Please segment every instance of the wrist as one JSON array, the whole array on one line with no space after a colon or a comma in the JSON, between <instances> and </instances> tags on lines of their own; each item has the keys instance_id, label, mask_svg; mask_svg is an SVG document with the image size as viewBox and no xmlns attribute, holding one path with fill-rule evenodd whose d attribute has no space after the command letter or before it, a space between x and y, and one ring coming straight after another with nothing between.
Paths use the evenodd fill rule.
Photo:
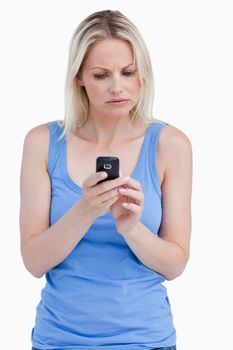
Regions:
<instances>
[{"instance_id":1,"label":"wrist","mask_svg":"<svg viewBox=\"0 0 233 350\"><path fill-rule=\"evenodd\" d=\"M87 224L92 224L93 222L96 218L93 218L90 214L90 213L86 208L85 204L81 198L75 205L75 209L76 215L78 215L83 222Z\"/></svg>"},{"instance_id":2,"label":"wrist","mask_svg":"<svg viewBox=\"0 0 233 350\"><path fill-rule=\"evenodd\" d=\"M128 231L123 233L122 235L124 238L128 238L130 239L136 236L136 234L137 236L139 232L139 228L137 223L133 228Z\"/></svg>"}]
</instances>

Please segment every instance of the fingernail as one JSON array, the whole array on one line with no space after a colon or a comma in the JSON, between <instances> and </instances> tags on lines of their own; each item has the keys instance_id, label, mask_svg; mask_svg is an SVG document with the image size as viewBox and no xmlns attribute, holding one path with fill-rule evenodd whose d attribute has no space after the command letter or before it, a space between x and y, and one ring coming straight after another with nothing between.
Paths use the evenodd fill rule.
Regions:
<instances>
[{"instance_id":1,"label":"fingernail","mask_svg":"<svg viewBox=\"0 0 233 350\"><path fill-rule=\"evenodd\" d=\"M125 181L129 180L130 177L128 176L124 176L126 177L123 177L124 182Z\"/></svg>"},{"instance_id":2,"label":"fingernail","mask_svg":"<svg viewBox=\"0 0 233 350\"><path fill-rule=\"evenodd\" d=\"M108 174L106 173L101 173L101 177L103 178L107 177Z\"/></svg>"},{"instance_id":3,"label":"fingernail","mask_svg":"<svg viewBox=\"0 0 233 350\"><path fill-rule=\"evenodd\" d=\"M122 177L123 175L121 171L119 171L119 176Z\"/></svg>"},{"instance_id":4,"label":"fingernail","mask_svg":"<svg viewBox=\"0 0 233 350\"><path fill-rule=\"evenodd\" d=\"M126 189L124 188L120 188L119 191L123 193L127 192L126 191Z\"/></svg>"}]
</instances>

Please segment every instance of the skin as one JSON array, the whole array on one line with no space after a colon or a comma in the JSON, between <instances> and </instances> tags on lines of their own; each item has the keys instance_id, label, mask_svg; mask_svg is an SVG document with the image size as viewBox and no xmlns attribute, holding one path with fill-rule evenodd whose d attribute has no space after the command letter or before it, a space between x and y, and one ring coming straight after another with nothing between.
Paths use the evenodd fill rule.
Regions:
<instances>
[{"instance_id":1,"label":"skin","mask_svg":"<svg viewBox=\"0 0 233 350\"><path fill-rule=\"evenodd\" d=\"M122 40L116 39L107 39L97 43L90 49L84 62L82 70L78 76L77 80L79 84L85 87L89 101L89 111L88 120L85 125L79 129L79 133L88 137L99 146L116 146L120 144L134 132L129 120L129 112L136 104L140 88L140 82L138 77L137 68L133 61L133 55L132 50L129 44ZM114 99L129 99L129 102L121 106L111 105L105 102ZM95 67L103 67L103 69Z\"/></svg>"},{"instance_id":2,"label":"skin","mask_svg":"<svg viewBox=\"0 0 233 350\"><path fill-rule=\"evenodd\" d=\"M181 274L189 258L189 251L191 228L191 193L192 171L192 156L191 143L185 134L172 126L167 126L161 133L161 138L158 148L163 151L164 165L164 180L161 187L163 195L163 207L164 213L159 237L153 235L140 221L144 203L144 195L139 182L130 177L126 187L119 189L121 196L111 207L113 216L115 219L118 232L123 235L132 250L146 266L156 270L167 269L167 278L171 279ZM85 86L90 103L90 110L89 119L86 128L97 145L114 145L122 142L129 137L132 128L129 121L129 111L136 102L140 87L138 76L136 71L131 78L124 76L122 68L133 61L132 51L127 43L119 39L107 39L94 45L87 56L83 70L78 78L78 83ZM110 106L105 102L112 98L111 93L113 93L115 98L129 98L131 103L121 106ZM103 80L97 80L94 74L103 76ZM174 264L173 275L170 271L172 263ZM85 133L85 128L81 131ZM103 67L104 69L95 67Z\"/></svg>"},{"instance_id":3,"label":"skin","mask_svg":"<svg viewBox=\"0 0 233 350\"><path fill-rule=\"evenodd\" d=\"M99 179L97 173L93 174L84 181L83 186L85 196L58 220L55 225L49 226L49 217L51 197L51 182L47 170L49 135L47 124L42 124L29 131L25 138L20 180L21 192L20 215L21 247L22 256L26 267L34 276L39 277L63 260L80 241L94 220L88 216L91 211L101 210L101 198L114 198L111 208L118 232L122 235L130 248L142 263L153 270L162 274L169 280L174 279L182 273L189 259L191 227L192 158L192 150L191 143L187 136L180 130L171 125L166 125L160 133L158 140L156 162L161 181L161 189L163 197L163 214L159 237L141 223L140 219L144 203L144 195L139 182L130 177L126 182L119 178L95 185ZM127 77L124 72L136 67L123 68L134 60L130 46L124 41L117 39L107 39L94 45L89 52L83 65L83 69L77 78L77 82L85 87L90 103L90 109L87 121L82 127L77 130L77 135L88 141L98 150L111 149L119 150L129 141L130 137L142 134L142 129L145 125L132 126L129 117L129 111L136 103L140 87L137 73ZM105 102L113 98L126 98L130 99L129 103L121 106L111 106ZM105 73L104 79L96 79L94 75ZM118 187L126 187L126 193L121 193ZM104 67L108 71L98 68L92 69L97 66ZM117 188L120 196L115 199ZM87 214L84 219L85 210ZM128 202L128 206L123 205Z\"/></svg>"},{"instance_id":4,"label":"skin","mask_svg":"<svg viewBox=\"0 0 233 350\"><path fill-rule=\"evenodd\" d=\"M130 135L134 134L136 128L131 125L129 114L130 110L135 106L140 90L140 83L136 66L133 62L133 53L130 45L126 42L120 39L107 39L96 43L88 52L82 66L82 70L78 75L77 80L80 85L85 87L89 102L89 113L87 121L83 127L79 128L79 135L88 135L97 148L106 147L121 147ZM132 179L128 182L127 187L131 187L131 192L128 192L129 196L123 196L124 188L119 189L120 198L111 208L114 219L115 217L117 230L122 235L126 234L134 228L138 222L140 218L143 206L143 194L139 183ZM126 104L120 105L112 105L106 102L114 98L130 100ZM132 202L131 207L126 205L131 197L137 205ZM85 186L84 181L84 191L88 191Z\"/></svg>"}]
</instances>

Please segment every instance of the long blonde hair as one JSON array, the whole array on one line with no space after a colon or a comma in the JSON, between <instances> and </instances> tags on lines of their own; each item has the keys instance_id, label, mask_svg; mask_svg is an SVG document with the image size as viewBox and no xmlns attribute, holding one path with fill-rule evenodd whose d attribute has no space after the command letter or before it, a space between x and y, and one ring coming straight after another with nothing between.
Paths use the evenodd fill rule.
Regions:
<instances>
[{"instance_id":1,"label":"long blonde hair","mask_svg":"<svg viewBox=\"0 0 233 350\"><path fill-rule=\"evenodd\" d=\"M64 98L65 106L64 120L59 120L59 126L64 128L60 138L68 134L84 123L88 116L88 97L84 87L79 85L77 81L77 76L80 71L83 62L88 50L95 42L107 39L119 38L128 42L131 46L136 64L140 82L140 91L137 103L129 112L131 123L135 117L148 122L154 122L155 120L152 116L153 111L154 89L154 84L152 67L149 53L145 43L137 27L125 16L120 11L104 10L93 13L84 19L78 26L71 38L69 52L65 84L65 94Z\"/></svg>"}]
</instances>

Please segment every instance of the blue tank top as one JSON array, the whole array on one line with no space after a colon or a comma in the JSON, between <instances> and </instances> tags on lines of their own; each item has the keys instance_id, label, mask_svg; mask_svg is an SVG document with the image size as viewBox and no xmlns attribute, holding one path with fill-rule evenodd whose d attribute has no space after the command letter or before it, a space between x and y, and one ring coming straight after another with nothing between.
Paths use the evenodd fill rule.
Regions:
<instances>
[{"instance_id":1,"label":"blue tank top","mask_svg":"<svg viewBox=\"0 0 233 350\"><path fill-rule=\"evenodd\" d=\"M145 266L136 256L129 247L121 234L117 232L114 219L109 209L107 213L97 218L77 245L63 261L54 267L45 274L46 282L41 292L41 297L36 309L35 325L32 329L31 338L33 347L38 349L69 350L132 350L151 349L157 347L168 347L176 344L176 332L173 322L173 317L166 288L162 283L166 280L163 275ZM167 123L160 121L150 123L147 129L140 152L138 160L131 177L139 181L144 193L144 207L140 221L155 234L159 234L162 215L162 196L158 172L156 166L156 152L157 142L160 131ZM66 154L66 139L57 140L63 129L59 126L58 121L49 121L48 125L50 132L50 139L48 159L48 171L51 181L51 193L50 226L58 220L80 199L83 193L82 188L73 181L68 172Z\"/></svg>"}]
</instances>

